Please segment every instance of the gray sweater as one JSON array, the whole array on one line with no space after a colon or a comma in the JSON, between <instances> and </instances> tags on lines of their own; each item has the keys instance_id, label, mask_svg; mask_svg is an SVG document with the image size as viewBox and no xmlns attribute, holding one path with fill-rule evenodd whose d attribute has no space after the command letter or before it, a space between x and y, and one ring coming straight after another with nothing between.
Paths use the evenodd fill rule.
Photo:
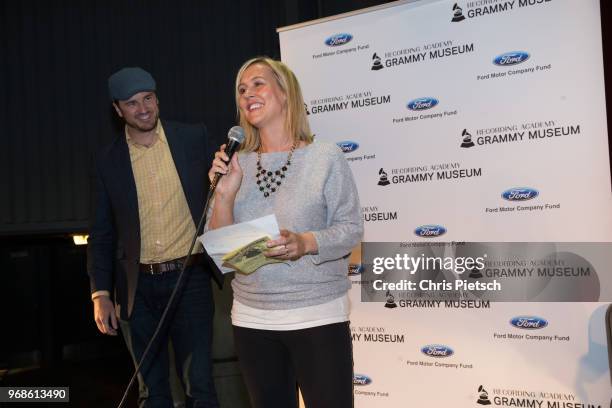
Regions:
<instances>
[{"instance_id":1,"label":"gray sweater","mask_svg":"<svg viewBox=\"0 0 612 408\"><path fill-rule=\"evenodd\" d=\"M296 150L285 177L276 192L265 198L255 181L257 153L239 153L239 161L243 171L243 179L234 204L234 223L240 223L274 213L281 229L287 229L296 233L312 231L319 247L318 255L306 255L296 261L266 265L250 275L236 274L232 284L236 300L248 306L263 309L289 309L321 304L345 295L350 286L347 275L348 253L362 240L363 224L357 189L350 169L343 154L335 144L323 141L317 141L307 146ZM274 171L284 166L288 152L263 153L261 163L264 168Z\"/></svg>"}]
</instances>

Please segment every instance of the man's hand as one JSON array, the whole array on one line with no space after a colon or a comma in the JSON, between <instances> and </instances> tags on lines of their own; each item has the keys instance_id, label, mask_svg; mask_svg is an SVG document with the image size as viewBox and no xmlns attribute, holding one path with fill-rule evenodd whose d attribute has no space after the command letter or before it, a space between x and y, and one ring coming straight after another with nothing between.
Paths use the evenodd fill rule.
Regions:
<instances>
[{"instance_id":1,"label":"man's hand","mask_svg":"<svg viewBox=\"0 0 612 408\"><path fill-rule=\"evenodd\" d=\"M108 296L103 295L93 299L94 307L94 318L99 331L104 334L111 335L117 335L117 320L113 303Z\"/></svg>"}]
</instances>

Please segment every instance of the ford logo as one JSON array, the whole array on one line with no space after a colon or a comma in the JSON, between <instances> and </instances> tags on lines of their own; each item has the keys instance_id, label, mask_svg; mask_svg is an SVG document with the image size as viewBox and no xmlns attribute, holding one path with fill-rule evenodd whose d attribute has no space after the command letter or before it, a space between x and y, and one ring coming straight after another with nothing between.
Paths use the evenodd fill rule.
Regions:
<instances>
[{"instance_id":1,"label":"ford logo","mask_svg":"<svg viewBox=\"0 0 612 408\"><path fill-rule=\"evenodd\" d=\"M354 374L353 383L355 385L364 386L362 385L367 385L372 383L372 379L366 375L358 374Z\"/></svg>"},{"instance_id":2,"label":"ford logo","mask_svg":"<svg viewBox=\"0 0 612 408\"><path fill-rule=\"evenodd\" d=\"M447 346L443 345L435 344L427 345L421 348L421 352L426 355L430 357L439 358L451 357L454 353L453 349Z\"/></svg>"},{"instance_id":3,"label":"ford logo","mask_svg":"<svg viewBox=\"0 0 612 408\"><path fill-rule=\"evenodd\" d=\"M359 144L355 142L351 141L340 141L342 142L337 142L338 147L339 146L343 153L350 153L355 151L359 148Z\"/></svg>"},{"instance_id":4,"label":"ford logo","mask_svg":"<svg viewBox=\"0 0 612 408\"><path fill-rule=\"evenodd\" d=\"M538 191L532 188L524 187L515 187L504 191L501 195L505 200L512 201L524 201L529 200L535 198L539 195Z\"/></svg>"},{"instance_id":5,"label":"ford logo","mask_svg":"<svg viewBox=\"0 0 612 408\"><path fill-rule=\"evenodd\" d=\"M526 52L522 51L516 51L512 52L508 52L500 55L496 57L493 61L494 64L500 66L506 66L519 64L524 62L530 58L530 54Z\"/></svg>"},{"instance_id":6,"label":"ford logo","mask_svg":"<svg viewBox=\"0 0 612 408\"><path fill-rule=\"evenodd\" d=\"M510 324L515 327L521 329L530 329L528 330L542 329L548 325L548 321L540 317L534 316L518 316L510 319Z\"/></svg>"},{"instance_id":7,"label":"ford logo","mask_svg":"<svg viewBox=\"0 0 612 408\"><path fill-rule=\"evenodd\" d=\"M436 106L440 102L436 98L428 97L421 97L423 98L418 98L411 101L407 103L407 108L414 111L418 111L430 109Z\"/></svg>"},{"instance_id":8,"label":"ford logo","mask_svg":"<svg viewBox=\"0 0 612 408\"><path fill-rule=\"evenodd\" d=\"M417 227L414 231L417 236L426 238L439 237L447 232L446 228L440 225L425 225Z\"/></svg>"},{"instance_id":9,"label":"ford logo","mask_svg":"<svg viewBox=\"0 0 612 408\"><path fill-rule=\"evenodd\" d=\"M346 33L338 33L340 34L336 34L329 37L325 40L325 44L328 46L340 46L346 44L351 41L354 37L350 34Z\"/></svg>"},{"instance_id":10,"label":"ford logo","mask_svg":"<svg viewBox=\"0 0 612 408\"><path fill-rule=\"evenodd\" d=\"M364 270L364 269L363 265L359 264L349 264L348 269L348 275L351 276L357 275L361 274Z\"/></svg>"}]
</instances>

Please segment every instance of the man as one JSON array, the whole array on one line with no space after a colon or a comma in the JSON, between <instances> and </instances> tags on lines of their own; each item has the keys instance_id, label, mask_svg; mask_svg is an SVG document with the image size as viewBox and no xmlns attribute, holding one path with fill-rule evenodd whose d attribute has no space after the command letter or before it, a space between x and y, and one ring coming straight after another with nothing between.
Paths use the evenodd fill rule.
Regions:
<instances>
[{"instance_id":1,"label":"man","mask_svg":"<svg viewBox=\"0 0 612 408\"><path fill-rule=\"evenodd\" d=\"M139 361L155 330L176 283L204 207L208 183L207 173L214 151L209 145L204 126L191 126L160 120L155 81L149 73L140 68L123 68L111 76L108 81L110 95L116 112L125 122L125 131L97 155L95 167L94 206L88 249L88 271L90 279L95 321L100 331L108 335L116 335L119 321L128 347L135 362ZM140 388L139 407L173 407L169 383L168 338L172 341L178 374L185 388L187 407L218 407L211 371L212 322L214 306L211 290L210 272L221 287L222 278L218 270L208 267L202 247L198 243L187 263L185 284L164 329L146 357L139 374Z\"/></svg>"}]
</instances>

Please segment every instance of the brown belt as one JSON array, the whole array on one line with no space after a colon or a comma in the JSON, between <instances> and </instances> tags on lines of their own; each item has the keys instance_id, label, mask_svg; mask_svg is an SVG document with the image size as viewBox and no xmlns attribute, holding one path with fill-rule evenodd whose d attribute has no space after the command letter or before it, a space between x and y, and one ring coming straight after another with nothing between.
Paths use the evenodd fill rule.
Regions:
<instances>
[{"instance_id":1,"label":"brown belt","mask_svg":"<svg viewBox=\"0 0 612 408\"><path fill-rule=\"evenodd\" d=\"M139 268L140 272L153 275L157 275L162 274L168 272L177 271L181 269L187 257L183 257L172 260L158 263L148 264L139 264ZM203 257L201 253L191 255L187 262L186 267L189 267L194 265L199 264L203 261Z\"/></svg>"}]
</instances>

